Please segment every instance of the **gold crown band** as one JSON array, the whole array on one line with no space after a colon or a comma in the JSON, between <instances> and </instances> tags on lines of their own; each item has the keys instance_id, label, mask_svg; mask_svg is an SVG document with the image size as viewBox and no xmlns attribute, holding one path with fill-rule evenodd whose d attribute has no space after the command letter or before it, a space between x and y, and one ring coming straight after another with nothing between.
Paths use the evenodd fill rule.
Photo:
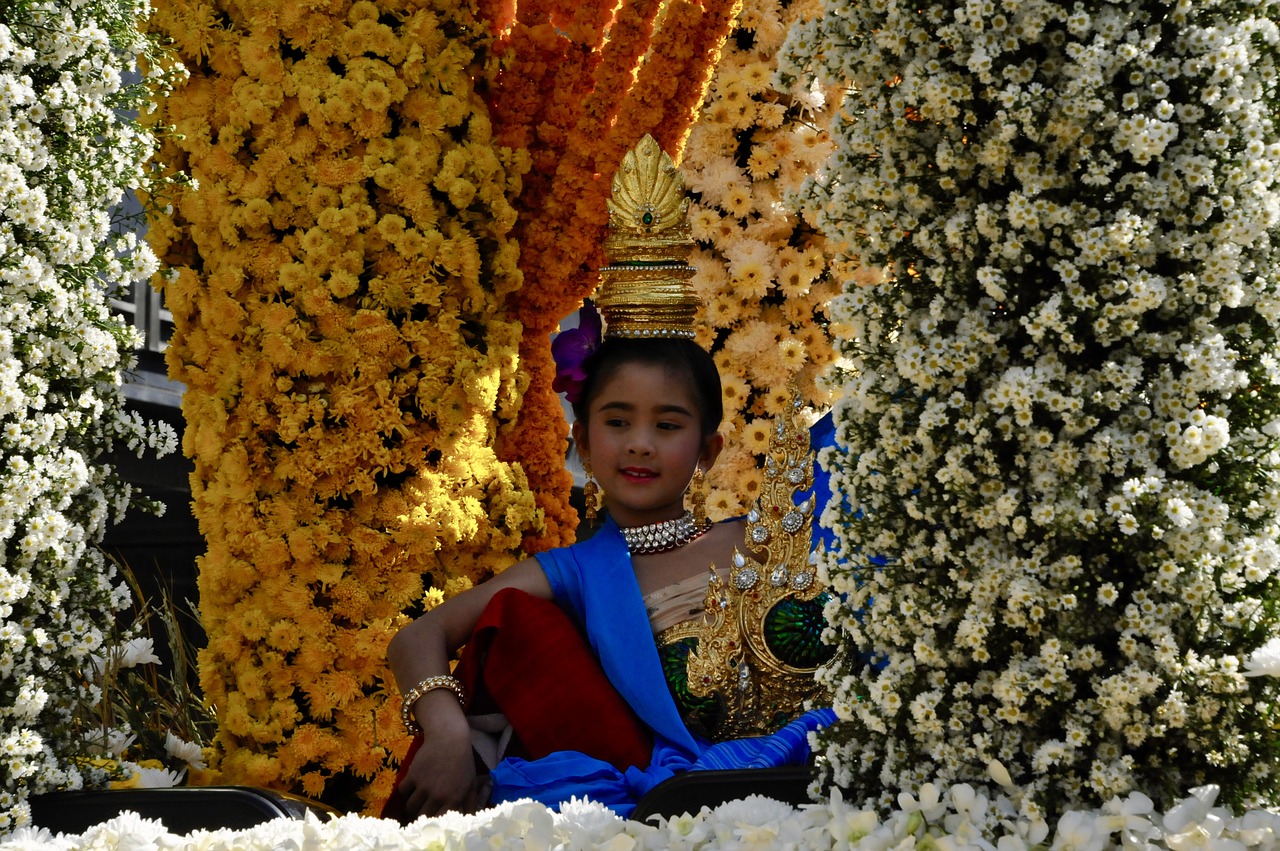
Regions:
<instances>
[{"instance_id":1,"label":"gold crown band","mask_svg":"<svg viewBox=\"0 0 1280 851\"><path fill-rule=\"evenodd\" d=\"M684 181L670 158L650 135L646 135L624 158L613 180L610 202L610 231L604 245L608 265L601 269L602 284L594 300L605 322L604 337L693 339L700 300L689 283L696 270L686 262L695 247L687 220L688 200L684 192Z\"/></svg>"}]
</instances>

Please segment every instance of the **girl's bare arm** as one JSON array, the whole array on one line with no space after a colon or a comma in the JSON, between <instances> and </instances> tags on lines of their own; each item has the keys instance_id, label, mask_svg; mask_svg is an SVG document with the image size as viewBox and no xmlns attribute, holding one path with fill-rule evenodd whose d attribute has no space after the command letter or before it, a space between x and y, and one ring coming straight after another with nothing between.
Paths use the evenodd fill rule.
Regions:
<instances>
[{"instance_id":1,"label":"girl's bare arm","mask_svg":"<svg viewBox=\"0 0 1280 851\"><path fill-rule=\"evenodd\" d=\"M400 787L409 814L434 816L449 810L471 811L487 803L475 800L476 778L469 728L456 695L448 689L432 689L416 701L412 713L423 733L424 741ZM545 600L553 597L550 586L538 562L527 558L486 582L448 600L401 629L388 645L388 660L401 693L430 677L448 674L450 658L470 636L485 607L497 592L513 587Z\"/></svg>"}]
</instances>

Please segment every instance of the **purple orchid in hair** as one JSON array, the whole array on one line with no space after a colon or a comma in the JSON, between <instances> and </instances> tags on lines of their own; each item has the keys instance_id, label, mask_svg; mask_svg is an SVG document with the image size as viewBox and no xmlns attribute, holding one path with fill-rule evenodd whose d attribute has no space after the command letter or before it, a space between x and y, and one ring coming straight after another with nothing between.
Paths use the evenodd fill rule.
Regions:
<instances>
[{"instance_id":1,"label":"purple orchid in hair","mask_svg":"<svg viewBox=\"0 0 1280 851\"><path fill-rule=\"evenodd\" d=\"M553 391L563 392L570 403L575 404L581 399L587 375L584 366L585 361L596 351L602 341L602 325L599 313L593 305L587 302L579 312L579 323L577 328L565 330L556 335L551 344L552 355L556 365L556 373L553 383Z\"/></svg>"}]
</instances>

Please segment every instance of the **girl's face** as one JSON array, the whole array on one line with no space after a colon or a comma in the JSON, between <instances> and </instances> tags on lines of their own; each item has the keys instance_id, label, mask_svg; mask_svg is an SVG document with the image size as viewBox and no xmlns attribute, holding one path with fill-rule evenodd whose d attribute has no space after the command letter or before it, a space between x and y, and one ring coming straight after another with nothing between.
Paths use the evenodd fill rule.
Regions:
<instances>
[{"instance_id":1,"label":"girl's face","mask_svg":"<svg viewBox=\"0 0 1280 851\"><path fill-rule=\"evenodd\" d=\"M709 469L724 442L719 432L703 439L696 400L685 376L673 374L661 365L628 362L618 367L597 389L588 406L586 427L580 420L574 424L574 439L602 489L606 506L618 525L628 527L673 519L684 512L684 494L697 466Z\"/></svg>"}]
</instances>

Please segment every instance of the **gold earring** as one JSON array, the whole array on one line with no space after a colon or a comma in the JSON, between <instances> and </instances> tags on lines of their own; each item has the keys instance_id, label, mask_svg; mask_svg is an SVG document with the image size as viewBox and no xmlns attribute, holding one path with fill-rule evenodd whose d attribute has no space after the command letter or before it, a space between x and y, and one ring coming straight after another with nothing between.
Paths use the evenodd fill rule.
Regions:
<instances>
[{"instance_id":1,"label":"gold earring","mask_svg":"<svg viewBox=\"0 0 1280 851\"><path fill-rule=\"evenodd\" d=\"M599 498L599 488L593 477L592 471L589 462L584 460L583 464L586 480L583 486L584 512L586 520L592 521L596 520Z\"/></svg>"},{"instance_id":2,"label":"gold earring","mask_svg":"<svg viewBox=\"0 0 1280 851\"><path fill-rule=\"evenodd\" d=\"M695 471L690 488L690 499L695 527L700 528L707 525L707 520L705 504L706 500L705 480L702 468L698 466Z\"/></svg>"}]
</instances>

